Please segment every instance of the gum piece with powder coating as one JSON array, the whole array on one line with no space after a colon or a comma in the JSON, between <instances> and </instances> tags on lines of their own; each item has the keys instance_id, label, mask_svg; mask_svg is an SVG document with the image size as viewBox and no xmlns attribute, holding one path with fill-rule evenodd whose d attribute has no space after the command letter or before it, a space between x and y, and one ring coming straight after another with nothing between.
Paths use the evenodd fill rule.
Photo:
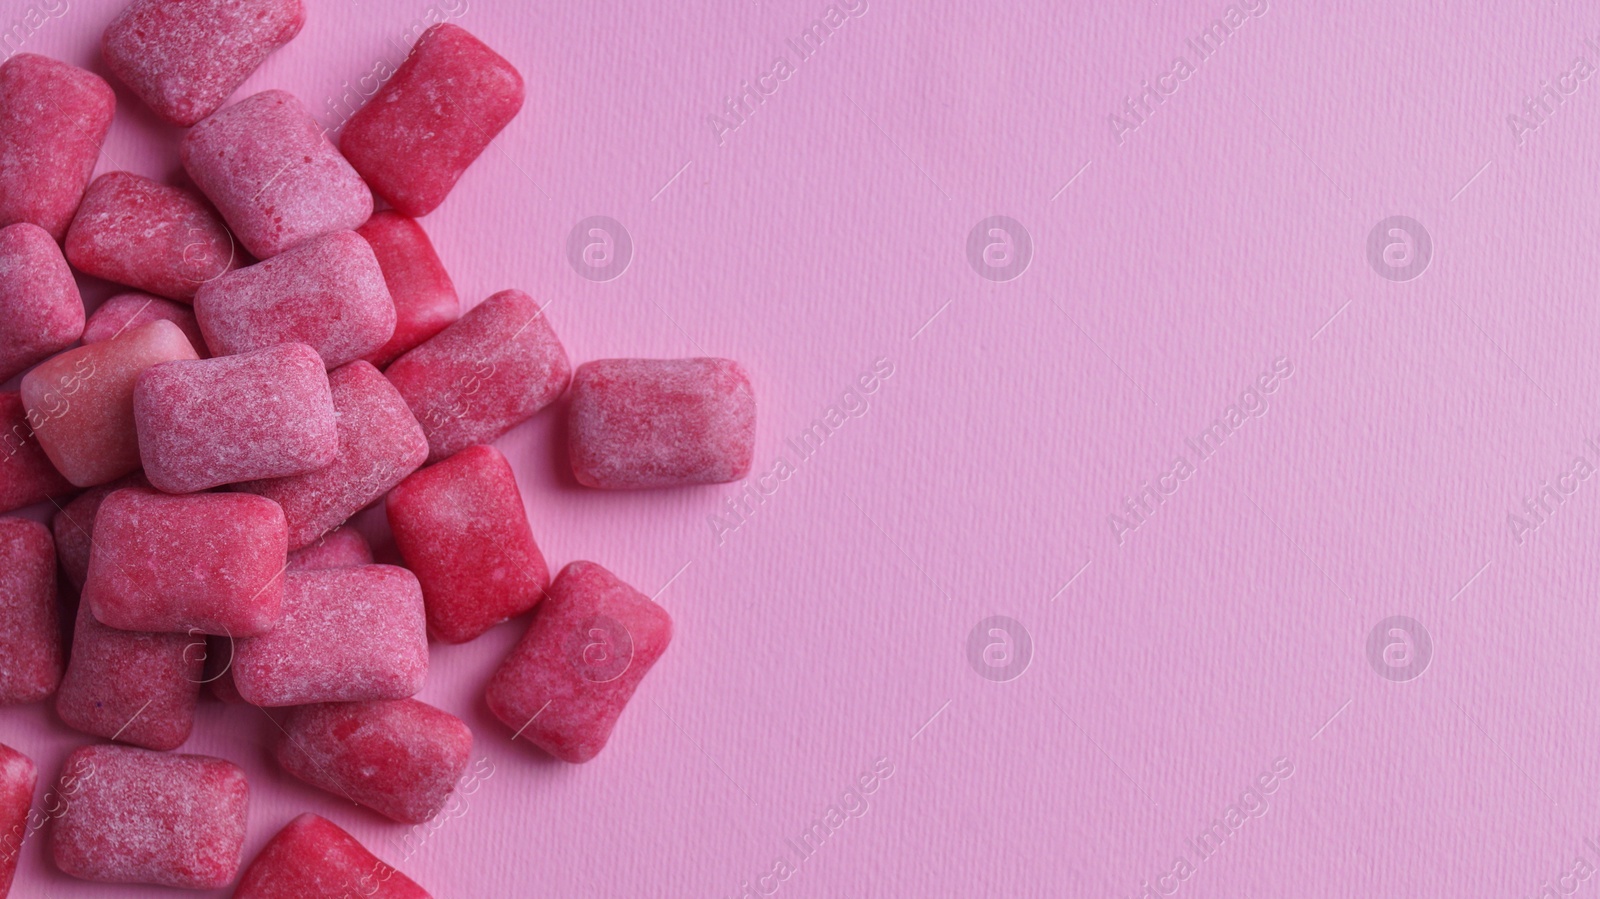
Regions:
<instances>
[{"instance_id":1,"label":"gum piece with powder coating","mask_svg":"<svg viewBox=\"0 0 1600 899\"><path fill-rule=\"evenodd\" d=\"M45 453L31 427L20 392L0 392L0 514L54 498L68 498L76 489L58 472Z\"/></svg>"},{"instance_id":2,"label":"gum piece with powder coating","mask_svg":"<svg viewBox=\"0 0 1600 899\"><path fill-rule=\"evenodd\" d=\"M0 899L8 895L24 842L31 832L30 821L33 794L37 785L37 768L29 757L6 745L0 743Z\"/></svg>"},{"instance_id":3,"label":"gum piece with powder coating","mask_svg":"<svg viewBox=\"0 0 1600 899\"><path fill-rule=\"evenodd\" d=\"M181 634L132 632L115 629L97 622L86 601L79 606L67 668L56 695L56 713L70 727L92 735L157 750L172 750L186 741L192 730L203 665L203 638Z\"/></svg>"},{"instance_id":4,"label":"gum piece with powder coating","mask_svg":"<svg viewBox=\"0 0 1600 899\"><path fill-rule=\"evenodd\" d=\"M63 237L91 178L114 113L115 93L103 79L89 71L36 54L19 53L0 65L0 227L23 221L39 226L56 242Z\"/></svg>"},{"instance_id":5,"label":"gum piece with powder coating","mask_svg":"<svg viewBox=\"0 0 1600 899\"><path fill-rule=\"evenodd\" d=\"M66 235L65 254L73 266L88 274L167 298L189 302L203 284L240 265L243 260L223 222L204 200L190 192L126 172L103 174L90 185Z\"/></svg>"},{"instance_id":6,"label":"gum piece with powder coating","mask_svg":"<svg viewBox=\"0 0 1600 899\"><path fill-rule=\"evenodd\" d=\"M381 369L406 352L435 335L460 317L460 302L454 286L426 234L416 221L399 213L387 210L378 212L356 231L369 243L379 264L396 310L396 322L393 335L383 346L363 358Z\"/></svg>"},{"instance_id":7,"label":"gum piece with powder coating","mask_svg":"<svg viewBox=\"0 0 1600 899\"><path fill-rule=\"evenodd\" d=\"M54 692L61 678L63 662L56 593L56 559L50 531L42 525L26 519L0 518L0 706L40 701Z\"/></svg>"},{"instance_id":8,"label":"gum piece with powder coating","mask_svg":"<svg viewBox=\"0 0 1600 899\"><path fill-rule=\"evenodd\" d=\"M136 472L110 483L91 488L58 509L52 520L52 529L55 540L56 551L62 570L71 584L81 590L86 580L92 548L93 527L100 507L110 494L125 487L150 487L142 472Z\"/></svg>"},{"instance_id":9,"label":"gum piece with powder coating","mask_svg":"<svg viewBox=\"0 0 1600 899\"><path fill-rule=\"evenodd\" d=\"M178 326L199 358L210 358L209 353L191 306L140 292L132 291L111 296L90 314L82 336L85 345L106 341L140 325L159 320L168 321Z\"/></svg>"},{"instance_id":10,"label":"gum piece with powder coating","mask_svg":"<svg viewBox=\"0 0 1600 899\"><path fill-rule=\"evenodd\" d=\"M54 239L43 229L30 223L18 223L0 228L0 381L5 381L36 363L66 348L79 339L85 326L85 311L82 299L70 269Z\"/></svg>"},{"instance_id":11,"label":"gum piece with powder coating","mask_svg":"<svg viewBox=\"0 0 1600 899\"><path fill-rule=\"evenodd\" d=\"M304 899L308 897L327 897L359 896L368 899L431 899L429 894L406 876L378 859L349 834L329 821L314 814L306 813L294 819L272 838L244 872L232 899Z\"/></svg>"}]
</instances>

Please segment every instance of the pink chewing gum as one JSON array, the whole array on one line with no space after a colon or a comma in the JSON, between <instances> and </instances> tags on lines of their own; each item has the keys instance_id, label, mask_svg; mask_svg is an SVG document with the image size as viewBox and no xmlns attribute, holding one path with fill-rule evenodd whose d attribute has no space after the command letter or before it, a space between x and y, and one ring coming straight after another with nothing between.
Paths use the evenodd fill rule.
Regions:
<instances>
[{"instance_id":1,"label":"pink chewing gum","mask_svg":"<svg viewBox=\"0 0 1600 899\"><path fill-rule=\"evenodd\" d=\"M72 751L63 767L64 771L82 770L77 791L54 824L51 843L52 856L59 870L73 877L100 882L144 884L193 889L216 889L231 884L239 868L246 829L249 791L244 770L231 762L211 756L161 753L110 745L91 745Z\"/></svg>"},{"instance_id":2,"label":"pink chewing gum","mask_svg":"<svg viewBox=\"0 0 1600 899\"><path fill-rule=\"evenodd\" d=\"M512 65L464 29L442 22L424 32L393 76L345 125L339 148L377 193L403 214L416 218L428 214L443 201L464 172L521 108L524 98L524 81Z\"/></svg>"},{"instance_id":3,"label":"pink chewing gum","mask_svg":"<svg viewBox=\"0 0 1600 899\"><path fill-rule=\"evenodd\" d=\"M203 638L179 634L134 632L115 629L97 622L87 602L80 604L66 670L56 696L56 711L65 724L85 733L157 750L175 749L191 734L203 667Z\"/></svg>"},{"instance_id":4,"label":"pink chewing gum","mask_svg":"<svg viewBox=\"0 0 1600 899\"><path fill-rule=\"evenodd\" d=\"M260 263L234 271L204 285L194 299L195 312L208 346L218 355L236 354L288 342L305 343L319 352L329 370L357 359L385 344L393 334L396 312L377 261L365 240L350 230L320 236Z\"/></svg>"},{"instance_id":5,"label":"pink chewing gum","mask_svg":"<svg viewBox=\"0 0 1600 899\"><path fill-rule=\"evenodd\" d=\"M180 329L199 358L209 358L210 354L206 345L191 307L155 296L138 292L126 292L109 297L89 317L81 339L85 345L103 342L141 325L156 321L169 321Z\"/></svg>"},{"instance_id":6,"label":"pink chewing gum","mask_svg":"<svg viewBox=\"0 0 1600 899\"><path fill-rule=\"evenodd\" d=\"M282 575L286 562L284 514L276 502L252 494L210 493L173 496L147 489L132 488L116 491L104 500L96 517L90 563L82 598L99 622L118 629L147 632L200 633L238 637L253 636L270 631L280 617L283 591Z\"/></svg>"},{"instance_id":7,"label":"pink chewing gum","mask_svg":"<svg viewBox=\"0 0 1600 899\"><path fill-rule=\"evenodd\" d=\"M29 223L16 223L0 229L0 381L8 380L35 363L64 349L79 339L86 324L84 306L72 273L54 240L44 229Z\"/></svg>"},{"instance_id":8,"label":"pink chewing gum","mask_svg":"<svg viewBox=\"0 0 1600 899\"><path fill-rule=\"evenodd\" d=\"M152 366L139 376L134 389L134 411L144 472L154 486L169 493L191 492L235 482L306 474L332 462L338 451L337 421L326 372L320 355L304 344L283 344L271 348L208 360L169 362Z\"/></svg>"},{"instance_id":9,"label":"pink chewing gum","mask_svg":"<svg viewBox=\"0 0 1600 899\"><path fill-rule=\"evenodd\" d=\"M200 286L242 263L225 225L204 201L193 193L126 172L103 174L90 185L66 235L65 256L72 265L85 273L175 300L191 300Z\"/></svg>"},{"instance_id":10,"label":"pink chewing gum","mask_svg":"<svg viewBox=\"0 0 1600 899\"><path fill-rule=\"evenodd\" d=\"M136 472L110 483L92 488L58 509L52 520L52 527L58 559L69 583L81 590L86 580L92 548L93 527L100 507L107 496L123 487L150 487L142 472Z\"/></svg>"},{"instance_id":11,"label":"pink chewing gum","mask_svg":"<svg viewBox=\"0 0 1600 899\"><path fill-rule=\"evenodd\" d=\"M68 497L75 492L73 487L55 468L42 448L28 423L26 410L20 392L0 392L0 514L57 497Z\"/></svg>"},{"instance_id":12,"label":"pink chewing gum","mask_svg":"<svg viewBox=\"0 0 1600 899\"><path fill-rule=\"evenodd\" d=\"M400 357L385 370L428 435L431 461L437 462L471 445L489 443L560 397L572 377L570 363L548 320L531 296L519 290L507 290L493 295L427 341Z\"/></svg>"},{"instance_id":13,"label":"pink chewing gum","mask_svg":"<svg viewBox=\"0 0 1600 899\"><path fill-rule=\"evenodd\" d=\"M574 475L585 486L608 489L634 489L731 482L748 475L754 452L755 404L748 377L739 363L722 359L699 358L678 360L612 359L584 363L575 374L569 418L569 453Z\"/></svg>"},{"instance_id":14,"label":"pink chewing gum","mask_svg":"<svg viewBox=\"0 0 1600 899\"><path fill-rule=\"evenodd\" d=\"M414 824L428 821L438 813L469 762L473 736L465 723L455 716L414 699L302 706L291 710L273 752L282 768L309 784L341 798L347 798L401 823Z\"/></svg>"},{"instance_id":15,"label":"pink chewing gum","mask_svg":"<svg viewBox=\"0 0 1600 899\"><path fill-rule=\"evenodd\" d=\"M511 468L499 451L482 445L468 448L442 462L412 474L390 492L386 504L387 517L401 555L421 583L430 635L449 644L472 640L499 623L536 606L549 582L547 565L534 539Z\"/></svg>"},{"instance_id":16,"label":"pink chewing gum","mask_svg":"<svg viewBox=\"0 0 1600 899\"><path fill-rule=\"evenodd\" d=\"M36 522L13 518L0 518L0 706L40 701L54 692L61 679L63 659L57 605L54 546L49 530Z\"/></svg>"},{"instance_id":17,"label":"pink chewing gum","mask_svg":"<svg viewBox=\"0 0 1600 899\"><path fill-rule=\"evenodd\" d=\"M37 769L30 758L6 745L0 743L0 899L9 894L23 842L33 827L30 821L32 800L37 783Z\"/></svg>"},{"instance_id":18,"label":"pink chewing gum","mask_svg":"<svg viewBox=\"0 0 1600 899\"><path fill-rule=\"evenodd\" d=\"M421 589L411 572L395 566L367 565L347 568L286 572L282 619L270 634L237 640L232 671L238 692L248 702L262 707L407 698L422 688L429 663Z\"/></svg>"},{"instance_id":19,"label":"pink chewing gum","mask_svg":"<svg viewBox=\"0 0 1600 899\"><path fill-rule=\"evenodd\" d=\"M672 622L665 610L597 564L579 561L566 566L551 585L546 599L529 630L493 675L485 692L488 707L502 722L556 758L575 764L590 760L603 749L616 722L641 680L667 648L672 636Z\"/></svg>"},{"instance_id":20,"label":"pink chewing gum","mask_svg":"<svg viewBox=\"0 0 1600 899\"><path fill-rule=\"evenodd\" d=\"M44 229L55 242L62 239L88 184L114 113L115 94L104 80L89 71L38 55L22 52L0 65L0 227L26 221Z\"/></svg>"},{"instance_id":21,"label":"pink chewing gum","mask_svg":"<svg viewBox=\"0 0 1600 899\"><path fill-rule=\"evenodd\" d=\"M134 383L143 371L156 363L199 358L179 328L170 322L160 321L134 328L111 340L76 348L50 358L27 373L21 381L21 393L37 438L54 465L77 487L90 487L108 482L139 469L141 462L133 411Z\"/></svg>"},{"instance_id":22,"label":"pink chewing gum","mask_svg":"<svg viewBox=\"0 0 1600 899\"><path fill-rule=\"evenodd\" d=\"M296 36L306 20L301 0L135 0L114 19L103 34L102 53L108 69L164 121L189 127L217 110L268 56Z\"/></svg>"},{"instance_id":23,"label":"pink chewing gum","mask_svg":"<svg viewBox=\"0 0 1600 899\"><path fill-rule=\"evenodd\" d=\"M324 136L323 131L298 99L279 89L256 94L217 112L194 127L179 144L182 164L200 190L213 202L244 247L258 259L267 259L319 235L356 228L372 215L372 194L350 165Z\"/></svg>"},{"instance_id":24,"label":"pink chewing gum","mask_svg":"<svg viewBox=\"0 0 1600 899\"><path fill-rule=\"evenodd\" d=\"M418 468L427 459L427 438L395 388L376 368L363 361L353 362L328 375L337 418L338 452L331 464L315 471L293 477L237 484L235 489L262 495L281 505L288 522L288 546L294 550L308 545L376 500Z\"/></svg>"},{"instance_id":25,"label":"pink chewing gum","mask_svg":"<svg viewBox=\"0 0 1600 899\"><path fill-rule=\"evenodd\" d=\"M370 545L360 532L350 527L339 527L325 534L302 548L288 554L288 570L316 570L373 564L373 555Z\"/></svg>"},{"instance_id":26,"label":"pink chewing gum","mask_svg":"<svg viewBox=\"0 0 1600 899\"><path fill-rule=\"evenodd\" d=\"M453 284L426 234L416 221L393 211L379 211L357 230L370 246L379 264L396 311L396 321L393 336L380 348L363 358L381 369L404 353L430 338L460 317L459 299Z\"/></svg>"},{"instance_id":27,"label":"pink chewing gum","mask_svg":"<svg viewBox=\"0 0 1600 899\"><path fill-rule=\"evenodd\" d=\"M259 853L243 875L232 899L305 899L309 897L362 897L366 899L432 899L428 893L396 869L380 861L349 834L324 818L308 813L297 817L276 834Z\"/></svg>"}]
</instances>

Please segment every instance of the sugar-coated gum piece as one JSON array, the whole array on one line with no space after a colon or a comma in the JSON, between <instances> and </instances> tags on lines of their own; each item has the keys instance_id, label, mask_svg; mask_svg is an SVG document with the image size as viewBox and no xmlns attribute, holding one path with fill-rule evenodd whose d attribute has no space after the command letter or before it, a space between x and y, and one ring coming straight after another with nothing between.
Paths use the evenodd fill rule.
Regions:
<instances>
[{"instance_id":1,"label":"sugar-coated gum piece","mask_svg":"<svg viewBox=\"0 0 1600 899\"><path fill-rule=\"evenodd\" d=\"M0 518L0 706L39 701L53 693L60 681L63 663L61 637L57 613L56 558L49 529L35 522L16 518Z\"/></svg>"},{"instance_id":2,"label":"sugar-coated gum piece","mask_svg":"<svg viewBox=\"0 0 1600 899\"><path fill-rule=\"evenodd\" d=\"M204 200L189 191L126 172L111 172L97 178L89 187L66 235L65 256L74 267L88 274L172 299L190 301L201 285L242 264L242 255L220 218Z\"/></svg>"},{"instance_id":3,"label":"sugar-coated gum piece","mask_svg":"<svg viewBox=\"0 0 1600 899\"><path fill-rule=\"evenodd\" d=\"M328 532L309 544L290 553L288 557L288 570L315 570L373 564L373 553L367 540L360 532L351 527L343 526Z\"/></svg>"},{"instance_id":4,"label":"sugar-coated gum piece","mask_svg":"<svg viewBox=\"0 0 1600 899\"><path fill-rule=\"evenodd\" d=\"M92 72L36 54L18 53L0 66L0 227L27 221L44 229L55 242L62 239L89 182L113 116L116 96L108 84Z\"/></svg>"},{"instance_id":5,"label":"sugar-coated gum piece","mask_svg":"<svg viewBox=\"0 0 1600 899\"><path fill-rule=\"evenodd\" d=\"M249 789L244 771L232 762L204 755L162 753L110 745L90 745L71 752L63 766L63 777L73 776L76 790L54 823L51 844L52 858L64 873L82 879L113 883L144 884L193 889L215 889L231 884L238 870L246 831Z\"/></svg>"},{"instance_id":6,"label":"sugar-coated gum piece","mask_svg":"<svg viewBox=\"0 0 1600 899\"><path fill-rule=\"evenodd\" d=\"M28 417L20 392L0 392L0 514L50 499L70 497L75 491L74 487L58 472L45 453L28 422Z\"/></svg>"},{"instance_id":7,"label":"sugar-coated gum piece","mask_svg":"<svg viewBox=\"0 0 1600 899\"><path fill-rule=\"evenodd\" d=\"M396 322L393 335L385 345L363 358L381 369L406 352L435 335L460 317L460 302L454 286L423 229L415 220L396 212L385 210L377 213L356 231L369 243L379 264L396 310Z\"/></svg>"},{"instance_id":8,"label":"sugar-coated gum piece","mask_svg":"<svg viewBox=\"0 0 1600 899\"><path fill-rule=\"evenodd\" d=\"M159 320L169 321L178 326L199 358L209 358L210 354L190 306L145 293L131 291L112 296L99 305L89 316L82 337L84 345L106 341L140 325Z\"/></svg>"},{"instance_id":9,"label":"sugar-coated gum piece","mask_svg":"<svg viewBox=\"0 0 1600 899\"><path fill-rule=\"evenodd\" d=\"M70 502L58 508L51 522L57 557L69 583L80 591L86 580L92 548L93 527L100 507L107 496L123 487L150 487L142 472L136 472L112 482L88 489Z\"/></svg>"},{"instance_id":10,"label":"sugar-coated gum piece","mask_svg":"<svg viewBox=\"0 0 1600 899\"><path fill-rule=\"evenodd\" d=\"M274 836L246 869L232 899L304 899L308 897L363 897L367 899L432 899L428 893L398 870L382 862L349 834L329 821L314 814L306 813L294 819Z\"/></svg>"},{"instance_id":11,"label":"sugar-coated gum piece","mask_svg":"<svg viewBox=\"0 0 1600 899\"><path fill-rule=\"evenodd\" d=\"M33 829L29 820L33 796L37 783L37 770L32 759L10 747L0 743L0 899L8 896L24 842Z\"/></svg>"},{"instance_id":12,"label":"sugar-coated gum piece","mask_svg":"<svg viewBox=\"0 0 1600 899\"><path fill-rule=\"evenodd\" d=\"M65 724L84 733L156 750L173 750L187 740L192 730L203 667L204 637L179 634L123 631L98 623L86 602L79 605L67 667L56 696L56 711Z\"/></svg>"},{"instance_id":13,"label":"sugar-coated gum piece","mask_svg":"<svg viewBox=\"0 0 1600 899\"><path fill-rule=\"evenodd\" d=\"M68 347L81 336L85 323L84 305L71 271L54 239L43 229L30 223L15 223L0 229L0 382L7 380L34 364Z\"/></svg>"}]
</instances>

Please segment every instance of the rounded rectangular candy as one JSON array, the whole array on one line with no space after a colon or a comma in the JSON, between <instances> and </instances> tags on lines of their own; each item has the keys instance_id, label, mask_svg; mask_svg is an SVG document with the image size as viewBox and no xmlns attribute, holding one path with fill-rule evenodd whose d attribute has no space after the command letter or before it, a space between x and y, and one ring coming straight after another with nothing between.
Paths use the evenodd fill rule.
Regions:
<instances>
[{"instance_id":1,"label":"rounded rectangular candy","mask_svg":"<svg viewBox=\"0 0 1600 899\"><path fill-rule=\"evenodd\" d=\"M399 358L384 373L396 386L429 437L431 461L439 461L473 444L489 443L561 396L570 381L572 367L548 320L531 296L519 290L507 290L493 295L436 335Z\"/></svg>"},{"instance_id":2,"label":"rounded rectangular candy","mask_svg":"<svg viewBox=\"0 0 1600 899\"><path fill-rule=\"evenodd\" d=\"M90 180L114 112L115 94L105 80L86 70L31 53L19 53L0 65L0 227L26 221L44 229L55 242L63 237Z\"/></svg>"},{"instance_id":3,"label":"rounded rectangular candy","mask_svg":"<svg viewBox=\"0 0 1600 899\"><path fill-rule=\"evenodd\" d=\"M127 631L201 633L238 637L253 636L271 630L281 614L286 551L284 514L276 502L252 494L206 493L172 496L151 489L131 488L113 492L99 507L94 526L91 557L82 599L101 623Z\"/></svg>"},{"instance_id":4,"label":"rounded rectangular candy","mask_svg":"<svg viewBox=\"0 0 1600 899\"><path fill-rule=\"evenodd\" d=\"M123 487L150 487L142 472L137 472L109 483L89 489L68 503L58 508L51 522L57 557L69 583L81 590L86 580L92 547L93 526L100 507L107 496Z\"/></svg>"},{"instance_id":5,"label":"rounded rectangular candy","mask_svg":"<svg viewBox=\"0 0 1600 899\"><path fill-rule=\"evenodd\" d=\"M459 319L459 299L454 286L425 232L415 220L387 209L376 213L356 231L368 242L378 262L396 311L396 321L393 336L380 348L363 358L381 368Z\"/></svg>"},{"instance_id":6,"label":"rounded rectangular candy","mask_svg":"<svg viewBox=\"0 0 1600 899\"><path fill-rule=\"evenodd\" d=\"M102 51L107 67L164 121L189 127L215 111L270 54L296 36L306 20L302 0L135 0L113 19L102 37Z\"/></svg>"},{"instance_id":7,"label":"rounded rectangular candy","mask_svg":"<svg viewBox=\"0 0 1600 899\"><path fill-rule=\"evenodd\" d=\"M210 354L190 306L140 292L131 291L112 296L106 300L89 315L82 337L84 345L106 341L140 325L155 321L169 321L180 329L199 358L209 358Z\"/></svg>"},{"instance_id":8,"label":"rounded rectangular candy","mask_svg":"<svg viewBox=\"0 0 1600 899\"><path fill-rule=\"evenodd\" d=\"M288 570L315 570L373 564L373 555L370 545L360 532L351 527L340 527L324 534L308 545L288 554Z\"/></svg>"},{"instance_id":9,"label":"rounded rectangular candy","mask_svg":"<svg viewBox=\"0 0 1600 899\"><path fill-rule=\"evenodd\" d=\"M195 361L174 361L151 366L140 375L134 389L134 411L142 462L151 485L170 493L192 492L234 482L305 474L333 462L338 450L336 419L327 374L320 356L310 346L290 343L242 354Z\"/></svg>"},{"instance_id":10,"label":"rounded rectangular candy","mask_svg":"<svg viewBox=\"0 0 1600 899\"><path fill-rule=\"evenodd\" d=\"M215 205L242 245L258 259L268 259L313 237L358 227L372 215L372 194L355 171L326 138L321 128L298 99L282 90L267 90L222 109L194 127L180 143L180 160L194 182Z\"/></svg>"},{"instance_id":11,"label":"rounded rectangular candy","mask_svg":"<svg viewBox=\"0 0 1600 899\"><path fill-rule=\"evenodd\" d=\"M88 274L175 300L191 300L201 285L242 264L242 257L225 225L205 201L191 192L126 172L110 172L94 180L86 192L65 238L65 256L72 265Z\"/></svg>"},{"instance_id":12,"label":"rounded rectangular candy","mask_svg":"<svg viewBox=\"0 0 1600 899\"><path fill-rule=\"evenodd\" d=\"M37 784L37 771L32 759L10 747L0 743L0 899L9 894L23 843L32 830L31 815L32 798Z\"/></svg>"},{"instance_id":13,"label":"rounded rectangular candy","mask_svg":"<svg viewBox=\"0 0 1600 899\"><path fill-rule=\"evenodd\" d=\"M51 844L53 862L66 874L86 880L211 890L231 884L238 870L246 831L249 789L244 771L232 762L210 756L153 752L121 746L91 745L72 751L62 769L88 771L76 780L78 789L54 823Z\"/></svg>"},{"instance_id":14,"label":"rounded rectangular candy","mask_svg":"<svg viewBox=\"0 0 1600 899\"><path fill-rule=\"evenodd\" d=\"M597 564L582 561L569 564L556 578L529 630L493 675L486 690L487 706L502 722L556 758L575 764L590 760L602 750L624 706L672 639L672 622L665 610Z\"/></svg>"},{"instance_id":15,"label":"rounded rectangular candy","mask_svg":"<svg viewBox=\"0 0 1600 899\"><path fill-rule=\"evenodd\" d=\"M28 417L20 392L0 392L0 514L53 498L70 496L74 491L73 486L58 472L45 453L28 422Z\"/></svg>"},{"instance_id":16,"label":"rounded rectangular candy","mask_svg":"<svg viewBox=\"0 0 1600 899\"><path fill-rule=\"evenodd\" d=\"M105 483L139 469L141 462L133 409L134 386L139 375L153 364L176 360L194 360L198 357L179 327L167 321L157 321L134 328L113 339L76 348L50 358L27 373L21 381L21 393L37 438L54 465L75 485L83 488Z\"/></svg>"},{"instance_id":17,"label":"rounded rectangular candy","mask_svg":"<svg viewBox=\"0 0 1600 899\"><path fill-rule=\"evenodd\" d=\"M379 899L431 899L429 894L399 871L376 858L348 833L320 816L306 813L294 819L272 838L244 872L232 899L306 899L312 897Z\"/></svg>"},{"instance_id":18,"label":"rounded rectangular candy","mask_svg":"<svg viewBox=\"0 0 1600 899\"><path fill-rule=\"evenodd\" d=\"M85 601L79 606L66 670L56 696L56 711L66 725L88 734L158 750L172 750L186 741L191 732L203 669L205 638L180 634L122 631L99 623Z\"/></svg>"},{"instance_id":19,"label":"rounded rectangular candy","mask_svg":"<svg viewBox=\"0 0 1600 899\"><path fill-rule=\"evenodd\" d=\"M366 565L346 568L286 571L283 616L271 633L236 641L232 671L238 692L248 702L263 707L407 698L422 688L429 662L421 590L412 572L390 565Z\"/></svg>"},{"instance_id":20,"label":"rounded rectangular candy","mask_svg":"<svg viewBox=\"0 0 1600 899\"><path fill-rule=\"evenodd\" d=\"M337 797L349 799L401 823L423 823L438 813L468 764L473 738L466 724L454 715L413 699L379 701L301 706L291 710L273 750L278 763L292 775Z\"/></svg>"},{"instance_id":21,"label":"rounded rectangular candy","mask_svg":"<svg viewBox=\"0 0 1600 899\"><path fill-rule=\"evenodd\" d=\"M39 361L64 349L79 339L84 329L86 310L71 271L54 239L44 229L29 223L18 223L0 228L0 382L7 380Z\"/></svg>"},{"instance_id":22,"label":"rounded rectangular candy","mask_svg":"<svg viewBox=\"0 0 1600 899\"><path fill-rule=\"evenodd\" d=\"M287 342L304 343L317 350L330 370L374 351L389 340L395 327L395 309L376 258L367 242L353 231L341 231L315 238L272 258L222 276L203 285L194 299L195 312L207 345L218 355L241 353Z\"/></svg>"},{"instance_id":23,"label":"rounded rectangular candy","mask_svg":"<svg viewBox=\"0 0 1600 899\"><path fill-rule=\"evenodd\" d=\"M748 377L739 363L724 359L698 358L673 360L611 359L584 363L575 374L569 418L569 454L575 476L582 485L608 489L628 489L731 482L748 475L754 452L755 404Z\"/></svg>"},{"instance_id":24,"label":"rounded rectangular candy","mask_svg":"<svg viewBox=\"0 0 1600 899\"><path fill-rule=\"evenodd\" d=\"M425 462L428 451L427 437L393 386L373 365L357 360L328 375L337 420L339 450L332 464L299 476L238 484L235 489L256 493L280 503L288 522L288 545L292 550L308 545L386 493Z\"/></svg>"},{"instance_id":25,"label":"rounded rectangular candy","mask_svg":"<svg viewBox=\"0 0 1600 899\"><path fill-rule=\"evenodd\" d=\"M387 517L401 555L421 583L430 635L446 643L459 643L474 639L495 625L536 606L550 580L546 563L534 539L511 467L497 450L483 445L470 447L439 463L412 474L391 491L386 502Z\"/></svg>"},{"instance_id":26,"label":"rounded rectangular candy","mask_svg":"<svg viewBox=\"0 0 1600 899\"><path fill-rule=\"evenodd\" d=\"M50 531L42 525L26 519L0 518L0 706L39 701L53 693L60 682L63 662L56 593L56 558Z\"/></svg>"},{"instance_id":27,"label":"rounded rectangular candy","mask_svg":"<svg viewBox=\"0 0 1600 899\"><path fill-rule=\"evenodd\" d=\"M378 194L404 215L420 217L438 207L468 167L521 108L525 94L522 78L511 64L461 27L442 22L424 32L393 76L346 124L339 145L344 154Z\"/></svg>"}]
</instances>

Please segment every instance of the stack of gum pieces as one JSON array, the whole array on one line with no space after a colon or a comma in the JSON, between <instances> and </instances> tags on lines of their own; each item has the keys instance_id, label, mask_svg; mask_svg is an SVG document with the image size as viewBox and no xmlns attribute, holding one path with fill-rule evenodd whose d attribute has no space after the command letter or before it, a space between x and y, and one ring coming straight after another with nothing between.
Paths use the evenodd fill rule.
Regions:
<instances>
[{"instance_id":1,"label":"stack of gum pieces","mask_svg":"<svg viewBox=\"0 0 1600 899\"><path fill-rule=\"evenodd\" d=\"M86 881L234 891L238 899L362 896L429 899L430 894L333 822L313 814L252 815L246 772L230 760L178 752L195 732L201 696L238 722L273 719L259 755L289 774L274 789L322 793L369 826L424 826L476 788L463 779L482 743L458 714L417 700L430 672L430 640L463 645L516 618L524 636L480 687L503 747L514 741L567 763L589 762L615 737L626 706L672 641L668 611L598 563L574 560L553 580L528 513L549 498L525 496L510 462L492 443L570 394L561 446L577 487L620 491L735 482L749 473L755 440L755 398L745 368L728 359L605 359L574 366L547 313L549 290L503 289L466 308L420 220L461 191L494 190L463 176L523 107L525 83L513 63L455 24L434 25L333 143L296 96L274 88L235 98L241 84L306 25L303 0L134 0L109 22L100 47L106 69L160 120L180 129L163 173L181 167L193 184L98 169L117 98L94 72L29 53L0 63L0 383L0 491L0 531L0 707L48 701L62 724L94 740L69 752L39 814L34 746L0 747L0 899L37 858ZM113 283L109 297L87 310L77 273ZM276 831L252 861L242 853Z\"/></svg>"}]
</instances>

